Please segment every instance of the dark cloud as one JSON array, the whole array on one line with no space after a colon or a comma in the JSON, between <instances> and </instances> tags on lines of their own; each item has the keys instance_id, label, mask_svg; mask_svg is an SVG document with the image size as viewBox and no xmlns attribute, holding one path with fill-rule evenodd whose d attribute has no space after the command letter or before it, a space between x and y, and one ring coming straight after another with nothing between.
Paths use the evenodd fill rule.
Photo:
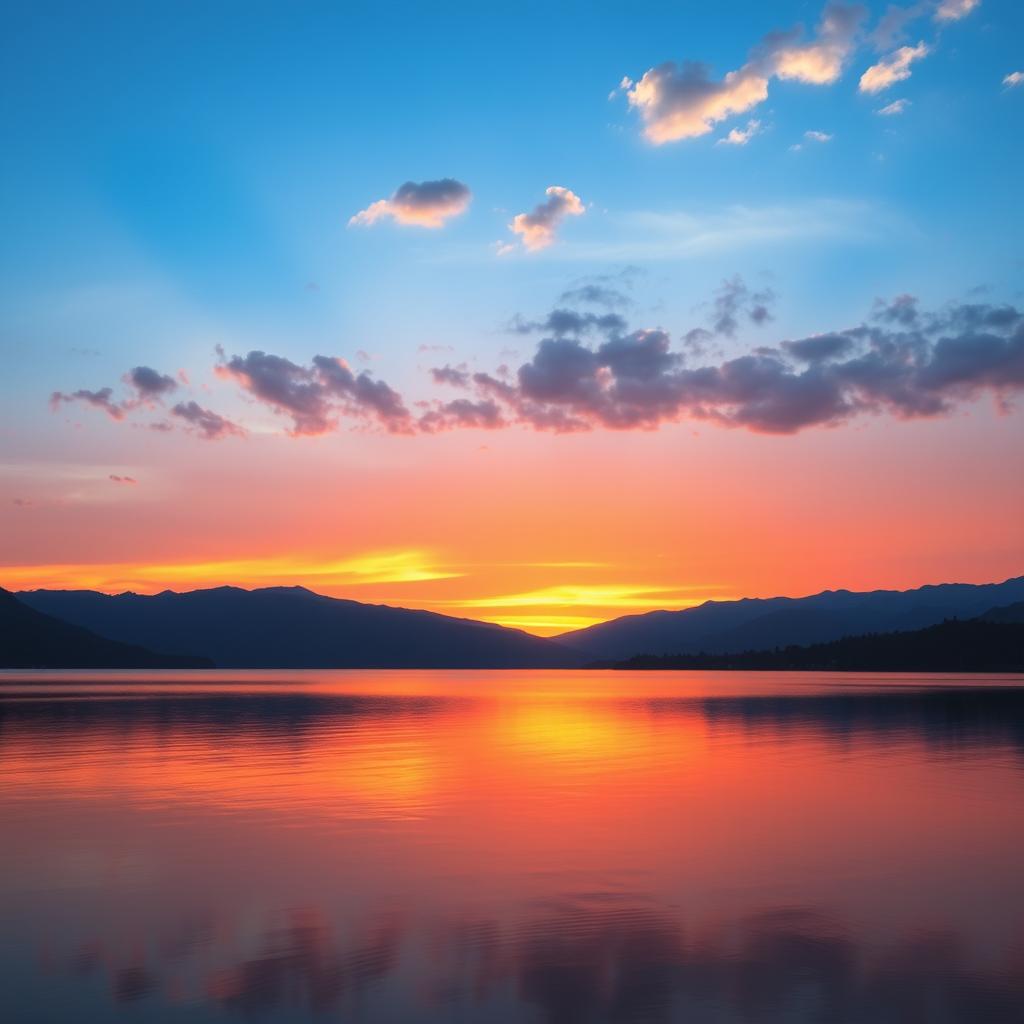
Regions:
<instances>
[{"instance_id":1,"label":"dark cloud","mask_svg":"<svg viewBox=\"0 0 1024 1024\"><path fill-rule=\"evenodd\" d=\"M795 340L711 365L691 367L681 353L671 351L669 335L659 329L617 334L593 348L577 337L552 336L541 340L532 359L522 365L511 382L482 372L473 375L470 388L504 408L507 420L552 431L652 428L664 422L693 417L765 433L793 433L811 426L834 426L858 415L887 413L903 418L946 415L958 404L990 393L1004 408L1011 397L1024 389L1024 315L1012 306L952 305L937 313L921 314L911 296L900 296L875 308L872 324ZM745 308L744 291L733 280L723 292L738 311ZM691 332L682 339L690 357L706 338Z\"/></svg>"},{"instance_id":2,"label":"dark cloud","mask_svg":"<svg viewBox=\"0 0 1024 1024\"><path fill-rule=\"evenodd\" d=\"M431 375L435 383L444 384L449 384L458 387L467 387L470 381L470 373L463 367L453 367L447 364L443 367L430 369Z\"/></svg>"},{"instance_id":3,"label":"dark cloud","mask_svg":"<svg viewBox=\"0 0 1024 1024\"><path fill-rule=\"evenodd\" d=\"M910 326L914 324L918 317L917 300L913 295L901 294L890 300L877 299L872 314L874 319L886 323L896 323L905 326Z\"/></svg>"},{"instance_id":4,"label":"dark cloud","mask_svg":"<svg viewBox=\"0 0 1024 1024\"><path fill-rule=\"evenodd\" d=\"M148 399L160 397L177 389L177 381L169 375L165 375L147 366L137 366L128 372L125 379L139 394L143 398Z\"/></svg>"},{"instance_id":5,"label":"dark cloud","mask_svg":"<svg viewBox=\"0 0 1024 1024\"><path fill-rule=\"evenodd\" d=\"M221 375L236 380L246 391L278 412L292 417L294 425L291 432L296 435L314 435L326 433L336 428L340 415L377 422L390 432L407 432L412 429L412 420L399 395L382 381L375 381L364 371L355 374L343 361L335 357L315 356L310 367L300 366L285 358L260 351L251 351L248 355L228 358L216 368Z\"/></svg>"},{"instance_id":6,"label":"dark cloud","mask_svg":"<svg viewBox=\"0 0 1024 1024\"><path fill-rule=\"evenodd\" d=\"M614 288L594 283L589 283L565 290L560 297L560 301L572 304L585 304L602 306L610 308L625 307L632 305L633 300L626 294Z\"/></svg>"},{"instance_id":7,"label":"dark cloud","mask_svg":"<svg viewBox=\"0 0 1024 1024\"><path fill-rule=\"evenodd\" d=\"M514 317L509 326L510 332L519 334L538 333L549 333L556 336L579 335L595 330L610 334L622 332L627 329L626 321L620 314L612 312L598 314L563 308L555 308L543 320L531 321L518 316Z\"/></svg>"},{"instance_id":8,"label":"dark cloud","mask_svg":"<svg viewBox=\"0 0 1024 1024\"><path fill-rule=\"evenodd\" d=\"M589 275L576 279L558 298L559 303L571 306L584 305L600 306L609 309L627 308L634 305L634 301L627 291L633 288L637 278L646 273L640 268L633 265L626 265L619 271L610 273Z\"/></svg>"},{"instance_id":9,"label":"dark cloud","mask_svg":"<svg viewBox=\"0 0 1024 1024\"><path fill-rule=\"evenodd\" d=\"M698 327L690 330L682 336L682 344L687 353L694 358L699 358L708 354L714 336L711 331Z\"/></svg>"},{"instance_id":10,"label":"dark cloud","mask_svg":"<svg viewBox=\"0 0 1024 1024\"><path fill-rule=\"evenodd\" d=\"M397 189L394 195L394 201L405 207L421 209L434 209L438 206L467 200L471 194L468 186L452 178L445 178L421 183L407 181Z\"/></svg>"},{"instance_id":11,"label":"dark cloud","mask_svg":"<svg viewBox=\"0 0 1024 1024\"><path fill-rule=\"evenodd\" d=\"M194 401L189 401L176 404L171 410L171 414L189 423L204 439L215 440L234 435L241 436L245 433L243 429L231 421L208 409L202 407Z\"/></svg>"},{"instance_id":12,"label":"dark cloud","mask_svg":"<svg viewBox=\"0 0 1024 1024\"><path fill-rule=\"evenodd\" d=\"M50 405L54 410L64 403L82 402L104 411L114 420L121 421L131 412L144 403L159 401L164 395L176 390L178 384L175 379L146 366L138 366L125 373L123 380L134 390L135 395L120 401L115 401L112 387L106 387L96 390L80 389L69 394L57 390L51 394Z\"/></svg>"},{"instance_id":13,"label":"dark cloud","mask_svg":"<svg viewBox=\"0 0 1024 1024\"><path fill-rule=\"evenodd\" d=\"M485 398L480 400L459 399L441 404L420 417L418 425L421 430L428 433L464 428L497 429L507 425L500 406L492 399Z\"/></svg>"},{"instance_id":14,"label":"dark cloud","mask_svg":"<svg viewBox=\"0 0 1024 1024\"><path fill-rule=\"evenodd\" d=\"M55 411L63 403L82 402L104 411L114 420L119 421L124 419L127 411L125 406L114 401L112 388L105 387L95 391L80 389L69 394L58 391L52 392L50 400L51 408Z\"/></svg>"},{"instance_id":15,"label":"dark cloud","mask_svg":"<svg viewBox=\"0 0 1024 1024\"><path fill-rule=\"evenodd\" d=\"M432 381L467 392L453 401L423 403L426 411L414 418L398 392L364 372L355 373L341 359L317 355L307 367L262 351L222 358L216 372L238 383L249 395L292 419L292 435L318 435L337 429L342 418L377 424L392 433L434 432L464 428L496 429L517 423L553 433L607 429L653 429L666 422L693 418L764 433L785 434L816 426L835 426L862 414L887 414L902 418L949 415L958 404L989 395L1003 411L1024 388L1024 314L1012 305L954 303L933 312L922 311L911 295L875 304L870 320L854 327L759 347L741 356L700 365L715 335L701 327L687 332L676 351L663 329L626 330L622 316L560 309L521 330L545 330L532 357L513 372L501 366L493 374L450 365L431 369ZM753 316L765 299L735 278L725 282L715 301L716 328L727 335L730 321ZM170 412L209 440L243 432L237 425L191 401L178 403ZM52 405L82 401L120 420L140 403L117 403L107 387L98 391L54 392ZM151 429L167 429L167 423L153 423Z\"/></svg>"},{"instance_id":16,"label":"dark cloud","mask_svg":"<svg viewBox=\"0 0 1024 1024\"><path fill-rule=\"evenodd\" d=\"M773 318L769 307L776 299L775 293L769 288L758 291L752 291L738 274L724 281L715 296L711 317L711 322L715 333L728 337L734 337L744 317L759 327Z\"/></svg>"},{"instance_id":17,"label":"dark cloud","mask_svg":"<svg viewBox=\"0 0 1024 1024\"><path fill-rule=\"evenodd\" d=\"M786 352L803 361L813 363L839 357L849 352L852 348L854 343L852 338L847 334L826 334L793 341L782 341L781 346Z\"/></svg>"},{"instance_id":18,"label":"dark cloud","mask_svg":"<svg viewBox=\"0 0 1024 1024\"><path fill-rule=\"evenodd\" d=\"M135 485L139 482L134 478L129 476L125 476L113 474L109 474L109 480L114 483L124 485Z\"/></svg>"}]
</instances>

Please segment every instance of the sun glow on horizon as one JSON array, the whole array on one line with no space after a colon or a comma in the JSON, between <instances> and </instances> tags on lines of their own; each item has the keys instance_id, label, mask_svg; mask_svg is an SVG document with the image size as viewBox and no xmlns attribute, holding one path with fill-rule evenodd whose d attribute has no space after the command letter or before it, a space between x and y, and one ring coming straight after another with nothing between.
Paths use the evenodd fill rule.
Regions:
<instances>
[{"instance_id":1,"label":"sun glow on horizon","mask_svg":"<svg viewBox=\"0 0 1024 1024\"><path fill-rule=\"evenodd\" d=\"M439 567L428 553L420 550L367 553L349 558L320 560L307 556L277 556L204 562L14 565L0 567L0 577L5 585L36 589L95 589L110 593L132 590L142 593L156 593L175 585L184 585L193 589L226 585L266 587L314 584L322 587L432 581L458 578L462 573Z\"/></svg>"},{"instance_id":2,"label":"sun glow on horizon","mask_svg":"<svg viewBox=\"0 0 1024 1024\"><path fill-rule=\"evenodd\" d=\"M692 607L712 597L730 597L720 585L664 585L614 582L617 567L609 563L580 561L477 564L455 564L426 549L413 548L320 559L305 554L202 561L138 563L67 563L0 566L0 585L12 590L93 590L111 594L130 592L152 595L167 590L197 590L225 586L253 589L277 586L303 586L327 596L429 611L464 618L470 618L549 637L603 622L623 613ZM582 570L599 570L613 579L594 583L559 583L558 578ZM543 583L557 581L529 589L516 589L516 585ZM493 593L502 584L511 584L506 593Z\"/></svg>"}]
</instances>

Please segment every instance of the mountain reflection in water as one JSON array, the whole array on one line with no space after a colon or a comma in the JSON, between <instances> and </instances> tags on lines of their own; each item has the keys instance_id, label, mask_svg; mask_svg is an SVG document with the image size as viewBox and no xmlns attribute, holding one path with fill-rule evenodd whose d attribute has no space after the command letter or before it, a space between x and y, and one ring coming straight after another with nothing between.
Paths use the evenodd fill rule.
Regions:
<instances>
[{"instance_id":1,"label":"mountain reflection in water","mask_svg":"<svg viewBox=\"0 0 1024 1024\"><path fill-rule=\"evenodd\" d=\"M348 673L260 675L4 677L0 685L0 806L6 839L0 851L0 983L10 1020L137 1020L590 1021L1010 1022L1024 1019L1024 894L1018 865L1024 832L1024 679L887 678L700 673Z\"/></svg>"}]
</instances>

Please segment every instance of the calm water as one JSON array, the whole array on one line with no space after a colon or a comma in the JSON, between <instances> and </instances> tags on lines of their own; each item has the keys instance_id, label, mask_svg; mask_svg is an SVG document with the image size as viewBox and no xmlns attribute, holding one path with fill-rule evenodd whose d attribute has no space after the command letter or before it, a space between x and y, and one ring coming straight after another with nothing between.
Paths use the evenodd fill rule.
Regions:
<instances>
[{"instance_id":1,"label":"calm water","mask_svg":"<svg viewBox=\"0 0 1024 1024\"><path fill-rule=\"evenodd\" d=\"M0 675L0 1019L13 1022L201 1021L730 1022L1015 1022L1024 1020L1024 693L1024 678L878 677L708 673L250 673Z\"/></svg>"}]
</instances>

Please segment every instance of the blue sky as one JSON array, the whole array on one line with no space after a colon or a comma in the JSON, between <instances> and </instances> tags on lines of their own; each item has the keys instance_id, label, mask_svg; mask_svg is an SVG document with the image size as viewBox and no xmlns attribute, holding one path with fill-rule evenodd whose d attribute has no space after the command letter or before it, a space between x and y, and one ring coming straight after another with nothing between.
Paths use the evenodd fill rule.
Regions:
<instances>
[{"instance_id":1,"label":"blue sky","mask_svg":"<svg viewBox=\"0 0 1024 1024\"><path fill-rule=\"evenodd\" d=\"M159 291L156 305L305 354L334 339L398 360L429 336L469 354L508 344L491 336L514 311L541 311L571 277L632 263L644 266L649 315L679 328L723 275L771 273L782 296L779 319L794 330L819 329L860 316L875 296L907 290L941 302L979 283L1006 290L1019 278L1020 168L1023 89L1005 89L1000 81L1021 63L1022 8L1014 3L987 0L970 15L943 28L922 17L905 34L935 46L908 79L875 98L857 94L856 77L877 55L865 44L834 86L774 82L767 102L751 113L765 128L743 148L714 143L746 115L727 120L708 135L655 147L644 141L624 97L606 98L618 81L668 59L706 61L717 76L737 66L765 33L803 23L811 32L821 6L807 3L655 4L639 12L609 4L509 5L486 11L455 5L363 7L309 4L27 5L14 16L3 65L7 151L1 166L5 297L16 330L90 286ZM467 182L475 194L470 211L442 234L404 229L346 230L347 217L403 183L448 176ZM494 259L492 248L514 213L531 208L553 182L571 188L588 204L588 214L566 227L561 244L535 258ZM730 209L770 214L773 238L760 244L724 237L688 248L674 216L694 217L693 231L725 235ZM86 319L62 336L67 347L109 347L140 327ZM912 103L900 117L878 117L874 111L897 97ZM791 152L807 130L827 132L833 139ZM647 258L659 240L680 253Z\"/></svg>"}]
</instances>

